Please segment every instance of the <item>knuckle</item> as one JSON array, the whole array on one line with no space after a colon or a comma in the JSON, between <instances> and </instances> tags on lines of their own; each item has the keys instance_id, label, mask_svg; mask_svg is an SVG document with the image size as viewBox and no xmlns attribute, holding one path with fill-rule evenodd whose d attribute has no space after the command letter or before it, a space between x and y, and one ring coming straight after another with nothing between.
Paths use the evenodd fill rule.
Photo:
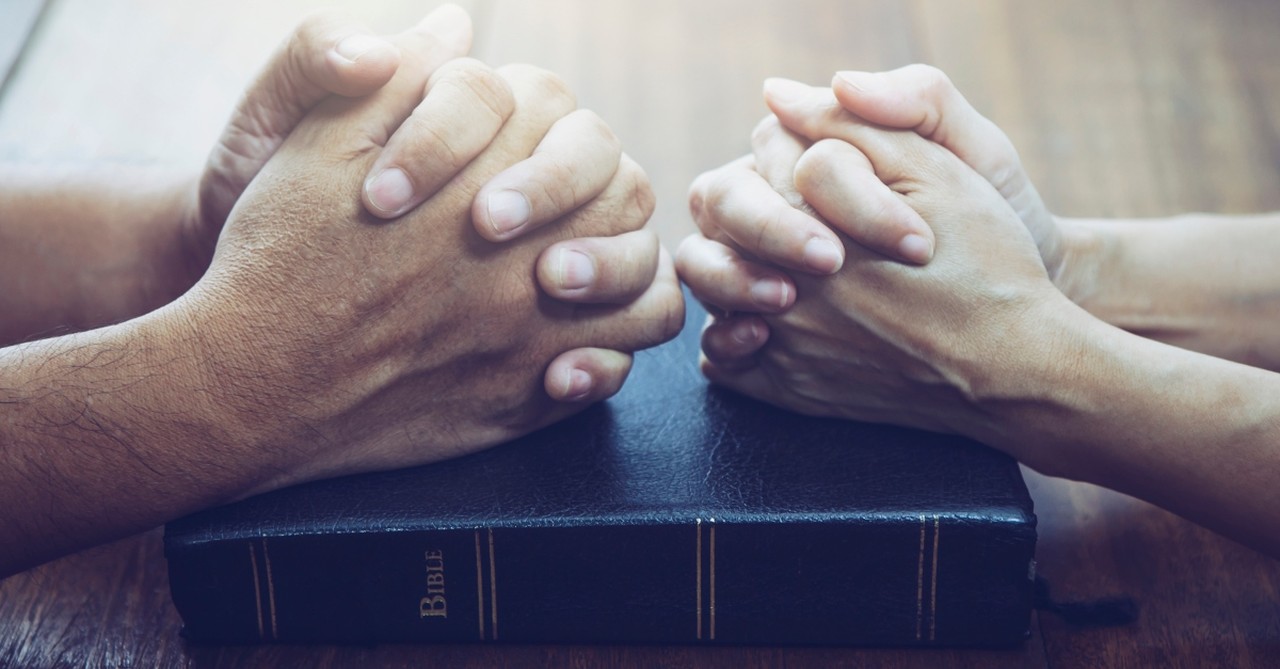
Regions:
<instances>
[{"instance_id":1,"label":"knuckle","mask_svg":"<svg viewBox=\"0 0 1280 669\"><path fill-rule=\"evenodd\" d=\"M576 107L576 97L569 85L558 75L547 70L538 68L534 79L536 92L546 99L564 104L570 108Z\"/></svg>"},{"instance_id":2,"label":"knuckle","mask_svg":"<svg viewBox=\"0 0 1280 669\"><path fill-rule=\"evenodd\" d=\"M768 251L783 245L781 241L790 236L791 226L787 225L786 214L788 210L776 208L762 216L757 230L753 248L758 251Z\"/></svg>"},{"instance_id":3,"label":"knuckle","mask_svg":"<svg viewBox=\"0 0 1280 669\"><path fill-rule=\"evenodd\" d=\"M627 189L631 196L631 210L635 215L635 219L640 224L635 227L642 226L653 214L656 208L656 197L647 174L639 164L625 155L619 165L619 172L626 181Z\"/></svg>"},{"instance_id":4,"label":"knuckle","mask_svg":"<svg viewBox=\"0 0 1280 669\"><path fill-rule=\"evenodd\" d=\"M522 82L529 78L531 72L538 69L534 66L523 63L508 63L497 68L498 73L510 82L517 83Z\"/></svg>"},{"instance_id":5,"label":"knuckle","mask_svg":"<svg viewBox=\"0 0 1280 669\"><path fill-rule=\"evenodd\" d=\"M778 193L789 206L806 213L810 213L808 210L809 206L802 195L795 189L794 184L788 184L787 186L779 189Z\"/></svg>"},{"instance_id":6,"label":"knuckle","mask_svg":"<svg viewBox=\"0 0 1280 669\"><path fill-rule=\"evenodd\" d=\"M781 127L777 117L773 115L769 115L760 121L753 129L751 135L751 142L753 146L760 146L768 143L771 139L777 135Z\"/></svg>"},{"instance_id":7,"label":"knuckle","mask_svg":"<svg viewBox=\"0 0 1280 669\"><path fill-rule=\"evenodd\" d=\"M922 82L924 90L931 94L939 96L951 92L955 88L953 83L945 72L935 66L922 64L911 66L916 69L916 73Z\"/></svg>"},{"instance_id":8,"label":"knuckle","mask_svg":"<svg viewBox=\"0 0 1280 669\"><path fill-rule=\"evenodd\" d=\"M706 205L707 190L711 177L709 172L699 175L690 186L688 194L688 204L690 212L695 221L700 221L704 216Z\"/></svg>"},{"instance_id":9,"label":"knuckle","mask_svg":"<svg viewBox=\"0 0 1280 669\"><path fill-rule=\"evenodd\" d=\"M842 139L823 139L813 145L807 152L825 168L829 168L838 158L844 154L849 144Z\"/></svg>"},{"instance_id":10,"label":"knuckle","mask_svg":"<svg viewBox=\"0 0 1280 669\"><path fill-rule=\"evenodd\" d=\"M636 242L636 247L650 259L649 264L651 268L647 273L652 274L656 271L659 259L661 246L661 241L656 231L649 228L648 227L631 234Z\"/></svg>"},{"instance_id":11,"label":"knuckle","mask_svg":"<svg viewBox=\"0 0 1280 669\"><path fill-rule=\"evenodd\" d=\"M649 229L642 229L629 234L624 253L624 264L631 269L636 278L629 280L633 283L651 284L656 278L660 262L660 242L656 233Z\"/></svg>"},{"instance_id":12,"label":"knuckle","mask_svg":"<svg viewBox=\"0 0 1280 669\"><path fill-rule=\"evenodd\" d=\"M505 120L513 113L515 106L514 94L506 81L490 68L481 64L476 67L469 68L460 82L472 96L479 100L485 110L491 113L501 121Z\"/></svg>"},{"instance_id":13,"label":"knuckle","mask_svg":"<svg viewBox=\"0 0 1280 669\"><path fill-rule=\"evenodd\" d=\"M763 271L751 261L745 259L740 256L727 257L717 267L719 286L727 293L731 290L734 297L741 300L743 304L751 304L751 300L749 295L751 286L757 276L770 273Z\"/></svg>"},{"instance_id":14,"label":"knuckle","mask_svg":"<svg viewBox=\"0 0 1280 669\"><path fill-rule=\"evenodd\" d=\"M515 106L514 96L506 79L501 76L491 68L477 60L469 58L459 58L445 65L432 76L428 86L429 90L446 89L455 90L466 99L478 100L484 109L492 114L500 122L506 120L514 110Z\"/></svg>"},{"instance_id":15,"label":"knuckle","mask_svg":"<svg viewBox=\"0 0 1280 669\"><path fill-rule=\"evenodd\" d=\"M629 241L624 244L609 248L598 255L602 269L600 284L602 294L609 296L609 301L624 302L631 302L643 295L657 280L658 254L651 251L643 244Z\"/></svg>"},{"instance_id":16,"label":"knuckle","mask_svg":"<svg viewBox=\"0 0 1280 669\"><path fill-rule=\"evenodd\" d=\"M721 173L709 177L703 196L702 208L706 218L715 223L725 220L730 214L732 193L732 188L729 177L725 174Z\"/></svg>"},{"instance_id":17,"label":"knuckle","mask_svg":"<svg viewBox=\"0 0 1280 669\"><path fill-rule=\"evenodd\" d=\"M920 66L929 79L941 85L951 85L951 81L948 75L942 70L936 66L925 64L920 65Z\"/></svg>"},{"instance_id":18,"label":"knuckle","mask_svg":"<svg viewBox=\"0 0 1280 669\"><path fill-rule=\"evenodd\" d=\"M829 178L842 151L844 143L839 140L825 139L816 143L803 153L795 166L794 179L797 191L802 195L813 192L814 188L820 188Z\"/></svg>"},{"instance_id":19,"label":"knuckle","mask_svg":"<svg viewBox=\"0 0 1280 669\"><path fill-rule=\"evenodd\" d=\"M847 221L853 228L851 236L855 237L855 241L875 247L892 249L900 233L897 229L896 220L891 201L884 197L872 197L863 203L860 215Z\"/></svg>"},{"instance_id":20,"label":"knuckle","mask_svg":"<svg viewBox=\"0 0 1280 669\"><path fill-rule=\"evenodd\" d=\"M613 153L621 153L621 142L611 127L594 111L587 109L579 109L570 114L582 120L585 131L591 133L594 140L593 145Z\"/></svg>"},{"instance_id":21,"label":"knuckle","mask_svg":"<svg viewBox=\"0 0 1280 669\"><path fill-rule=\"evenodd\" d=\"M576 165L563 159L547 155L539 162L538 181L534 189L549 212L554 212L556 218L572 211L578 202L577 172Z\"/></svg>"},{"instance_id":22,"label":"knuckle","mask_svg":"<svg viewBox=\"0 0 1280 669\"><path fill-rule=\"evenodd\" d=\"M697 261L699 254L698 248L704 238L700 235L695 233L685 237L677 247L674 256L674 263L676 271L681 280L688 282L699 265Z\"/></svg>"},{"instance_id":23,"label":"knuckle","mask_svg":"<svg viewBox=\"0 0 1280 669\"><path fill-rule=\"evenodd\" d=\"M510 82L517 85L513 87L525 94L545 103L558 103L570 110L576 107L576 97L566 82L556 74L548 70L528 64L512 64L501 67L499 71Z\"/></svg>"},{"instance_id":24,"label":"knuckle","mask_svg":"<svg viewBox=\"0 0 1280 669\"><path fill-rule=\"evenodd\" d=\"M655 343L669 340L675 337L682 329L685 317L685 307L682 294L676 282L664 282L660 290L661 301L655 318L653 334Z\"/></svg>"},{"instance_id":25,"label":"knuckle","mask_svg":"<svg viewBox=\"0 0 1280 669\"><path fill-rule=\"evenodd\" d=\"M291 41L299 46L308 46L318 41L332 31L334 26L344 22L344 16L334 10L322 10L309 13L297 24L291 37Z\"/></svg>"},{"instance_id":26,"label":"knuckle","mask_svg":"<svg viewBox=\"0 0 1280 669\"><path fill-rule=\"evenodd\" d=\"M420 165L434 172L444 165L455 171L462 168L469 162L468 157L455 144L456 140L448 135L429 118L414 116L412 120L412 129L411 134L413 138L410 154L404 157L408 165ZM409 169L410 178L414 170Z\"/></svg>"},{"instance_id":27,"label":"knuckle","mask_svg":"<svg viewBox=\"0 0 1280 669\"><path fill-rule=\"evenodd\" d=\"M325 88L327 61L323 53L333 47L339 38L356 31L359 24L341 12L330 10L311 12L300 21L283 44L283 62L286 67L281 100L299 100L301 88L305 86L315 86Z\"/></svg>"}]
</instances>

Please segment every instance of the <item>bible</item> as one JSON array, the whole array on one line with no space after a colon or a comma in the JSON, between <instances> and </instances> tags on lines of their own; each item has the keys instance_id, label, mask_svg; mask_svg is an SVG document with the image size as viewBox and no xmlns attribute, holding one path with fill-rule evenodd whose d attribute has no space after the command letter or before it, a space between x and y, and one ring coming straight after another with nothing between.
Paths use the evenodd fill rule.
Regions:
<instances>
[{"instance_id":1,"label":"bible","mask_svg":"<svg viewBox=\"0 0 1280 669\"><path fill-rule=\"evenodd\" d=\"M480 453L428 466L307 483L191 515L167 525L165 539L172 597L192 641L220 643L293 642L320 643L449 642L1012 646L1027 638L1032 603L1036 517L1018 466L1010 457L963 438L889 426L800 416L708 385L696 368L701 310L691 302L687 326L677 340L637 355L632 377L616 397L546 429Z\"/></svg>"}]
</instances>

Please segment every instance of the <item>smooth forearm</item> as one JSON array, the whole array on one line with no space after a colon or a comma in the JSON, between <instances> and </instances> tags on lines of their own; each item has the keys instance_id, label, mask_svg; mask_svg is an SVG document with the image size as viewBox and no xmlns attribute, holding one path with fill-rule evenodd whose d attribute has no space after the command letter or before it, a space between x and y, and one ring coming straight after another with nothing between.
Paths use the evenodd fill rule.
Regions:
<instances>
[{"instance_id":1,"label":"smooth forearm","mask_svg":"<svg viewBox=\"0 0 1280 669\"><path fill-rule=\"evenodd\" d=\"M182 252L183 217L191 211L192 180L152 170L117 168L75 172L0 166L0 286L0 345L121 322L164 305L182 293L195 279Z\"/></svg>"},{"instance_id":2,"label":"smooth forearm","mask_svg":"<svg viewBox=\"0 0 1280 669\"><path fill-rule=\"evenodd\" d=\"M1053 346L1039 348L1035 357L1026 361L1017 401L1006 404L985 438L1046 473L1088 481L1145 499L1270 554L1280 557L1280 506L1274 483L1280 479L1280 375L1178 348L1123 332L1068 306L1040 320L1058 333Z\"/></svg>"},{"instance_id":3,"label":"smooth forearm","mask_svg":"<svg viewBox=\"0 0 1280 669\"><path fill-rule=\"evenodd\" d=\"M1280 328L1266 326L1280 322L1280 257L1280 214L1252 216L1218 216L1194 214L1163 220L1118 220L1058 219L1068 243L1067 271L1058 280L1060 288L1079 305L1105 321L1130 332L1184 348L1272 370L1280 370Z\"/></svg>"},{"instance_id":4,"label":"smooth forearm","mask_svg":"<svg viewBox=\"0 0 1280 669\"><path fill-rule=\"evenodd\" d=\"M200 357L181 343L194 339L179 317L164 310L117 326L0 349L0 510L0 577L66 553L152 527L180 515L242 496L272 472L271 449L258 449L218 418L217 406L198 366Z\"/></svg>"}]
</instances>

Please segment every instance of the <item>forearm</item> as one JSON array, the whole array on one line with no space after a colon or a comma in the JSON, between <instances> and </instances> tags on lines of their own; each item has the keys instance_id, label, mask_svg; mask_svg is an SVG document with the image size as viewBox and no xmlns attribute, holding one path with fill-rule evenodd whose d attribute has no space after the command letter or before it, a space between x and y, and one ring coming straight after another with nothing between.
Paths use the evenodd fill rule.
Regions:
<instances>
[{"instance_id":1,"label":"forearm","mask_svg":"<svg viewBox=\"0 0 1280 669\"><path fill-rule=\"evenodd\" d=\"M1041 318L1039 327L1059 333L1054 346L1038 349L1020 372L1018 401L1005 403L983 437L1046 473L1088 481L1145 499L1274 556L1280 556L1280 502L1275 481L1280 480L1280 375L1141 338L1107 325L1069 306Z\"/></svg>"},{"instance_id":2,"label":"forearm","mask_svg":"<svg viewBox=\"0 0 1280 669\"><path fill-rule=\"evenodd\" d=\"M1280 370L1280 326L1280 285L1280 214L1249 216L1217 216L1194 214L1163 220L1118 220L1058 219L1068 243L1067 271L1057 280L1061 289L1075 302L1103 320L1125 330L1172 345L1268 369Z\"/></svg>"},{"instance_id":3,"label":"forearm","mask_svg":"<svg viewBox=\"0 0 1280 669\"><path fill-rule=\"evenodd\" d=\"M191 180L157 171L121 168L75 173L31 169L0 165L0 287L0 345L120 322L167 304L197 279L184 263L181 219L190 212Z\"/></svg>"},{"instance_id":4,"label":"forearm","mask_svg":"<svg viewBox=\"0 0 1280 669\"><path fill-rule=\"evenodd\" d=\"M0 578L65 553L152 527L180 515L242 496L273 471L268 450L232 436L234 428L219 419L216 405L198 367L200 357L178 343L194 339L181 320L165 310L117 326L0 349Z\"/></svg>"}]
</instances>

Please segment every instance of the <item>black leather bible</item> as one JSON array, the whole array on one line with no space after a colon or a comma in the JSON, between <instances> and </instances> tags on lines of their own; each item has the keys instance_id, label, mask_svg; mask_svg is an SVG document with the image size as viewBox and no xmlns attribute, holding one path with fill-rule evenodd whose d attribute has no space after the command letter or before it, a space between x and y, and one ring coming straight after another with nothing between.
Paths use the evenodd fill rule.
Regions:
<instances>
[{"instance_id":1,"label":"black leather bible","mask_svg":"<svg viewBox=\"0 0 1280 669\"><path fill-rule=\"evenodd\" d=\"M431 466L322 481L281 490L173 521L164 534L172 593L190 640L216 643L541 642L596 643L913 645L1011 646L1025 640L1031 615L1035 516L1019 468L1011 458L966 439L887 426L803 417L709 386L695 368L702 310L691 304L688 326L678 340L638 355L631 379L618 396L560 424L484 452Z\"/></svg>"}]
</instances>

